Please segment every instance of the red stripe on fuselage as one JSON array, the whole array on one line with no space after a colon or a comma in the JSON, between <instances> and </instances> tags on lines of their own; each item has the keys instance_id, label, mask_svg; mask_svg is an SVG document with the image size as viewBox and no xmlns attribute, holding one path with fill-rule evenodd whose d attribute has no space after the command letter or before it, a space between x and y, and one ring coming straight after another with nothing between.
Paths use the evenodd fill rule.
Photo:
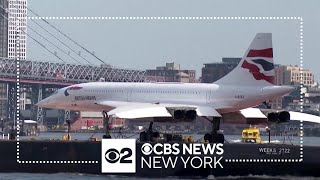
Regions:
<instances>
[{"instance_id":1,"label":"red stripe on fuselage","mask_svg":"<svg viewBox=\"0 0 320 180\"><path fill-rule=\"evenodd\" d=\"M272 84L274 83L274 77L272 76L267 76L264 74L260 72L260 70L256 65L248 63L245 59L243 63L241 66L242 67L249 70L249 72L253 75L256 80L265 80Z\"/></svg>"},{"instance_id":2,"label":"red stripe on fuselage","mask_svg":"<svg viewBox=\"0 0 320 180\"><path fill-rule=\"evenodd\" d=\"M271 48L266 48L268 49L254 50L250 50L247 56L248 57L260 57L273 58L273 49Z\"/></svg>"}]
</instances>

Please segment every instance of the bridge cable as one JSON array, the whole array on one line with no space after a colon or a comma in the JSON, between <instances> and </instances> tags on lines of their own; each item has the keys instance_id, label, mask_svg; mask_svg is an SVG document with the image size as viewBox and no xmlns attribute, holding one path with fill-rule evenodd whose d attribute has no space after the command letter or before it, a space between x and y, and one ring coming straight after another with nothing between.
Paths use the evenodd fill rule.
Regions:
<instances>
[{"instance_id":1,"label":"bridge cable","mask_svg":"<svg viewBox=\"0 0 320 180\"><path fill-rule=\"evenodd\" d=\"M36 22L36 21L31 19L32 21L44 30L53 37L69 49L84 60L91 65L93 65L92 63L79 54L73 49L66 44L58 38L43 27L39 24L37 23Z\"/></svg>"},{"instance_id":2,"label":"bridge cable","mask_svg":"<svg viewBox=\"0 0 320 180\"><path fill-rule=\"evenodd\" d=\"M28 25L17 18L18 21L21 22L34 32L44 39L45 40L54 46L59 50L61 51L68 56L72 58L72 59L80 64L81 64L80 62L66 52L60 48L60 47L53 43L42 35ZM3 9L2 5L1 8Z\"/></svg>"},{"instance_id":3,"label":"bridge cable","mask_svg":"<svg viewBox=\"0 0 320 180\"><path fill-rule=\"evenodd\" d=\"M65 46L73 52L84 60L91 65L93 65L92 63L79 54L73 49L69 46L54 35L41 25L34 20L30 18L30 20L36 24L49 34ZM9 2L12 6L18 10L19 10L19 8L10 2ZM27 16L25 17L28 17L27 13L23 13L25 15Z\"/></svg>"},{"instance_id":4,"label":"bridge cable","mask_svg":"<svg viewBox=\"0 0 320 180\"><path fill-rule=\"evenodd\" d=\"M98 57L93 53L91 52L86 48L78 43L74 40L70 38L70 37L54 26L40 16L35 12L29 8L25 5L24 4L22 5L32 13L38 17L40 17L39 19L43 20L44 22L53 28L65 37L81 48L91 55L104 64L106 64L103 60Z\"/></svg>"},{"instance_id":5,"label":"bridge cable","mask_svg":"<svg viewBox=\"0 0 320 180\"><path fill-rule=\"evenodd\" d=\"M29 34L27 33L22 29L20 30L23 32L29 37L36 42L45 49L53 55L57 57L59 59L65 63L67 62L65 61L60 57L46 47L40 42L33 37ZM4 18L10 23L15 26L17 25L14 23L2 14L0 15ZM1 5L0 8L4 9Z\"/></svg>"}]
</instances>

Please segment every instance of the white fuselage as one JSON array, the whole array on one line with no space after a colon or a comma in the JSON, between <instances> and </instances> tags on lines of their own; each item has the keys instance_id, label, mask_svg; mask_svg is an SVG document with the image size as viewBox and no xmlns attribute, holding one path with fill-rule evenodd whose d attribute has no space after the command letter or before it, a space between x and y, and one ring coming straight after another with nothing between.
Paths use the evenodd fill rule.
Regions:
<instances>
[{"instance_id":1,"label":"white fuselage","mask_svg":"<svg viewBox=\"0 0 320 180\"><path fill-rule=\"evenodd\" d=\"M104 82L90 82L62 88L49 97L39 102L38 105L48 108L65 109L84 111L108 111L117 106L125 104L133 105L141 103L164 104L188 105L201 106L208 106L214 108L220 113L232 112L257 105L272 98L281 96L290 92L294 88L285 86L245 86L225 85L197 83L126 83ZM96 103L103 101L109 102L109 104L114 104L114 106L101 106ZM69 87L81 87L81 89L74 90Z\"/></svg>"},{"instance_id":2,"label":"white fuselage","mask_svg":"<svg viewBox=\"0 0 320 180\"><path fill-rule=\"evenodd\" d=\"M253 40L245 54L239 63L232 71L222 78L212 84L196 83L131 83L123 82L119 83L113 82L95 82L79 84L60 89L51 96L37 103L39 107L85 111L109 111L115 108L122 112L124 108L129 106L133 108L138 107L156 106L151 104L163 104L161 106L166 108L171 107L192 107L198 110L197 115L214 115L236 111L250 107L256 106L265 101L282 96L292 91L294 87L282 86L276 86L272 84L275 76L273 58L272 37L271 33L258 33ZM166 116L169 112L164 112L159 115L161 117ZM141 113L135 117L146 117ZM149 117L154 117L151 113ZM212 113L216 111L219 113Z\"/></svg>"}]
</instances>

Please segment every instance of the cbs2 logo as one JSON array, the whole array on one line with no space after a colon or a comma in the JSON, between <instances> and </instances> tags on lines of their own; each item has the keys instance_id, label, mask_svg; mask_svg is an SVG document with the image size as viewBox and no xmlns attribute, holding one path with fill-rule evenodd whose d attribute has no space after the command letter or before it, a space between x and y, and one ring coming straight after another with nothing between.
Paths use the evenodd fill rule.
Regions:
<instances>
[{"instance_id":1,"label":"cbs2 logo","mask_svg":"<svg viewBox=\"0 0 320 180\"><path fill-rule=\"evenodd\" d=\"M105 154L105 158L107 162L112 163L116 163L120 158L120 163L132 163L132 160L128 159L129 158L132 156L132 150L129 148L122 148L120 152L117 150L113 148L108 150L107 150Z\"/></svg>"}]
</instances>

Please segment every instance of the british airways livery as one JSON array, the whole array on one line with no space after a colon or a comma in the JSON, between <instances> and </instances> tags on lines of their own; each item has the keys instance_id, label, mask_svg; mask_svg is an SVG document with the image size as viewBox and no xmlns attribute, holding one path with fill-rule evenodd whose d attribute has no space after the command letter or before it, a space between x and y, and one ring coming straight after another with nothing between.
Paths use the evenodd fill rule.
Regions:
<instances>
[{"instance_id":1,"label":"british airways livery","mask_svg":"<svg viewBox=\"0 0 320 180\"><path fill-rule=\"evenodd\" d=\"M149 130L140 134L140 141L150 141L152 136L156 136L159 134L152 131L152 122L159 122L170 121L174 122L189 121L195 120L197 116L206 118L212 122L212 132L205 135L205 139L211 142L224 142L224 134L218 133L221 118L226 117L231 113L237 113L247 116L258 118L267 118L273 122L286 122L290 120L302 120L314 122L320 122L320 117L294 112L282 111L278 112L276 111L266 114L262 113L259 109L251 108L271 99L282 96L294 90L294 88L289 86L277 86L273 84L275 73L273 60L272 37L271 33L258 33L255 37L238 66L223 78L211 84L201 83L139 83L117 82L94 82L78 84L66 87L58 90L49 97L35 104L40 107L84 111L98 111L103 113L106 121L110 117L115 117L124 118L130 120L146 120L151 121ZM107 129L106 136L110 137Z\"/></svg>"}]
</instances>

